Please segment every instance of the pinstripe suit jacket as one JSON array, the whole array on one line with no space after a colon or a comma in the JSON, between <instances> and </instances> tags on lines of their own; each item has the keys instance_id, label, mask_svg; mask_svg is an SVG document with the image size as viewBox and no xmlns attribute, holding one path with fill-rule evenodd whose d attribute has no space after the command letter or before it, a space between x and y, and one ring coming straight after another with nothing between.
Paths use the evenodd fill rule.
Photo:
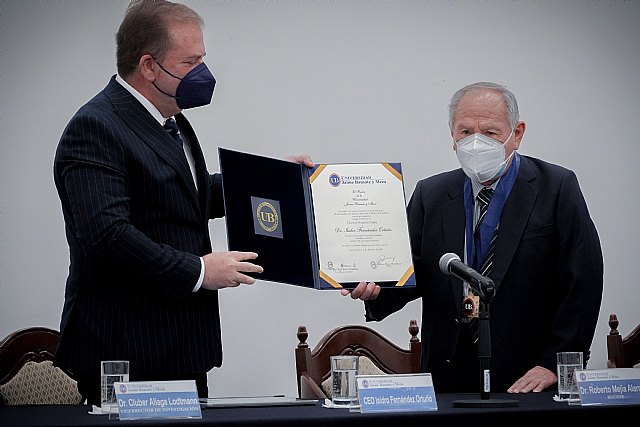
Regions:
<instances>
[{"instance_id":1,"label":"pinstripe suit jacket","mask_svg":"<svg viewBox=\"0 0 640 427\"><path fill-rule=\"evenodd\" d=\"M220 175L208 175L200 146L191 126L181 113L175 119L191 146L196 165L199 192L195 187L183 150L138 101L116 81L114 76L104 90L79 109L63 132L54 160L54 180L61 202L70 254L70 264L61 323L61 340L55 362L77 375L95 374L102 359L125 359L131 362L131 380L155 379L165 375L204 373L222 362L220 327L217 291L200 290L192 292L201 270L200 256L212 251L207 220L224 215Z\"/></svg>"},{"instance_id":2,"label":"pinstripe suit jacket","mask_svg":"<svg viewBox=\"0 0 640 427\"><path fill-rule=\"evenodd\" d=\"M520 170L501 214L491 276L498 289L490 307L491 355L491 391L503 392L532 367L539 364L555 373L557 351L581 351L588 355L598 318L603 288L603 260L598 234L590 216L576 177L572 171L531 157L521 156ZM417 283L416 288L407 290L383 290L378 299L366 303L368 320L380 320L398 310L411 300L421 298L423 307L421 335L423 345L422 370L432 373L436 391L442 392L479 390L479 378L469 378L469 390L452 390L448 388L454 354L460 327L463 285L461 281L440 271L439 260L443 254L452 252L464 259L465 219L463 187L466 177L460 168L427 178L418 183L408 205L409 226Z\"/></svg>"}]
</instances>

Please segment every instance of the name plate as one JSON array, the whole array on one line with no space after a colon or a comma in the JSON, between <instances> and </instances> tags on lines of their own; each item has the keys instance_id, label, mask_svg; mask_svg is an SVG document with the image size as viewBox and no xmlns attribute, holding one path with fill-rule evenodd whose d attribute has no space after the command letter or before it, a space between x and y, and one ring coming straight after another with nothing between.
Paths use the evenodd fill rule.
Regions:
<instances>
[{"instance_id":1,"label":"name plate","mask_svg":"<svg viewBox=\"0 0 640 427\"><path fill-rule=\"evenodd\" d=\"M417 374L373 375L356 375L360 412L364 413L387 412L416 411L437 411L437 403L430 372Z\"/></svg>"},{"instance_id":2,"label":"name plate","mask_svg":"<svg viewBox=\"0 0 640 427\"><path fill-rule=\"evenodd\" d=\"M202 418L201 411L196 385L194 380L178 381L136 382L116 383L114 386L117 400L120 420L127 420L153 418Z\"/></svg>"},{"instance_id":3,"label":"name plate","mask_svg":"<svg viewBox=\"0 0 640 427\"><path fill-rule=\"evenodd\" d=\"M610 405L633 404L640 404L640 369L634 368L617 368L615 369L593 370L584 370L576 371L576 375L581 405L585 406L592 405Z\"/></svg>"}]
</instances>

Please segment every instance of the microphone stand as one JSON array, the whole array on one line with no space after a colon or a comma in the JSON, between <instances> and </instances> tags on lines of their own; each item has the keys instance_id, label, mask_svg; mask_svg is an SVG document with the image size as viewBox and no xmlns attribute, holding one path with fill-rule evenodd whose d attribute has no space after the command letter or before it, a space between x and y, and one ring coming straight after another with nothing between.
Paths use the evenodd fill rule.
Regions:
<instances>
[{"instance_id":1,"label":"microphone stand","mask_svg":"<svg viewBox=\"0 0 640 427\"><path fill-rule=\"evenodd\" d=\"M467 282L472 289L478 294L480 300L478 326L478 355L480 370L480 399L471 399L457 400L453 402L453 407L471 407L475 408L486 407L515 407L519 405L518 400L502 399L492 399L490 396L490 366L491 352L490 319L490 305L492 300L495 295L495 286L492 280L487 277L487 283L478 286L474 283Z\"/></svg>"}]
</instances>

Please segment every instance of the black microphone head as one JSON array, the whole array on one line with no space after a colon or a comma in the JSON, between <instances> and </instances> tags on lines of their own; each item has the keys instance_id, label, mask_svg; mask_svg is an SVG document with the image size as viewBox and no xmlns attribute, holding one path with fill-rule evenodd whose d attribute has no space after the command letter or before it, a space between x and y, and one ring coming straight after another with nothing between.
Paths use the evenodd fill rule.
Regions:
<instances>
[{"instance_id":1,"label":"black microphone head","mask_svg":"<svg viewBox=\"0 0 640 427\"><path fill-rule=\"evenodd\" d=\"M457 254L453 253L446 253L441 257L439 262L439 266L442 272L448 275L451 274L449 267L449 265L453 260L461 261L460 257Z\"/></svg>"}]
</instances>

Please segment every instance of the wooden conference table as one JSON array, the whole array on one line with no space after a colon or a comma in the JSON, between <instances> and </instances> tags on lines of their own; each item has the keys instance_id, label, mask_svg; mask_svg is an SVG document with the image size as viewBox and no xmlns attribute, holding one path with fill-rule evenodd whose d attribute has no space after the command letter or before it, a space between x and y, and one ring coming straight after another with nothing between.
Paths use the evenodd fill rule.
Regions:
<instances>
[{"instance_id":1,"label":"wooden conference table","mask_svg":"<svg viewBox=\"0 0 640 427\"><path fill-rule=\"evenodd\" d=\"M55 426L89 426L116 425L147 426L151 425L166 426L282 426L337 426L362 427L399 425L403 427L418 426L471 426L494 425L524 425L532 422L572 425L593 425L597 422L604 422L608 424L629 423L636 426L640 415L640 405L596 406L570 406L566 403L553 401L553 392L522 394L491 394L491 399L518 400L518 407L494 407L468 408L454 407L453 402L462 399L477 399L478 395L452 394L436 395L438 410L426 412L409 412L362 414L343 409L324 408L321 401L314 405L218 408L202 409L202 419L167 419L122 421L103 415L90 415L88 406L14 406L0 407L0 427L18 426L48 427Z\"/></svg>"}]
</instances>

